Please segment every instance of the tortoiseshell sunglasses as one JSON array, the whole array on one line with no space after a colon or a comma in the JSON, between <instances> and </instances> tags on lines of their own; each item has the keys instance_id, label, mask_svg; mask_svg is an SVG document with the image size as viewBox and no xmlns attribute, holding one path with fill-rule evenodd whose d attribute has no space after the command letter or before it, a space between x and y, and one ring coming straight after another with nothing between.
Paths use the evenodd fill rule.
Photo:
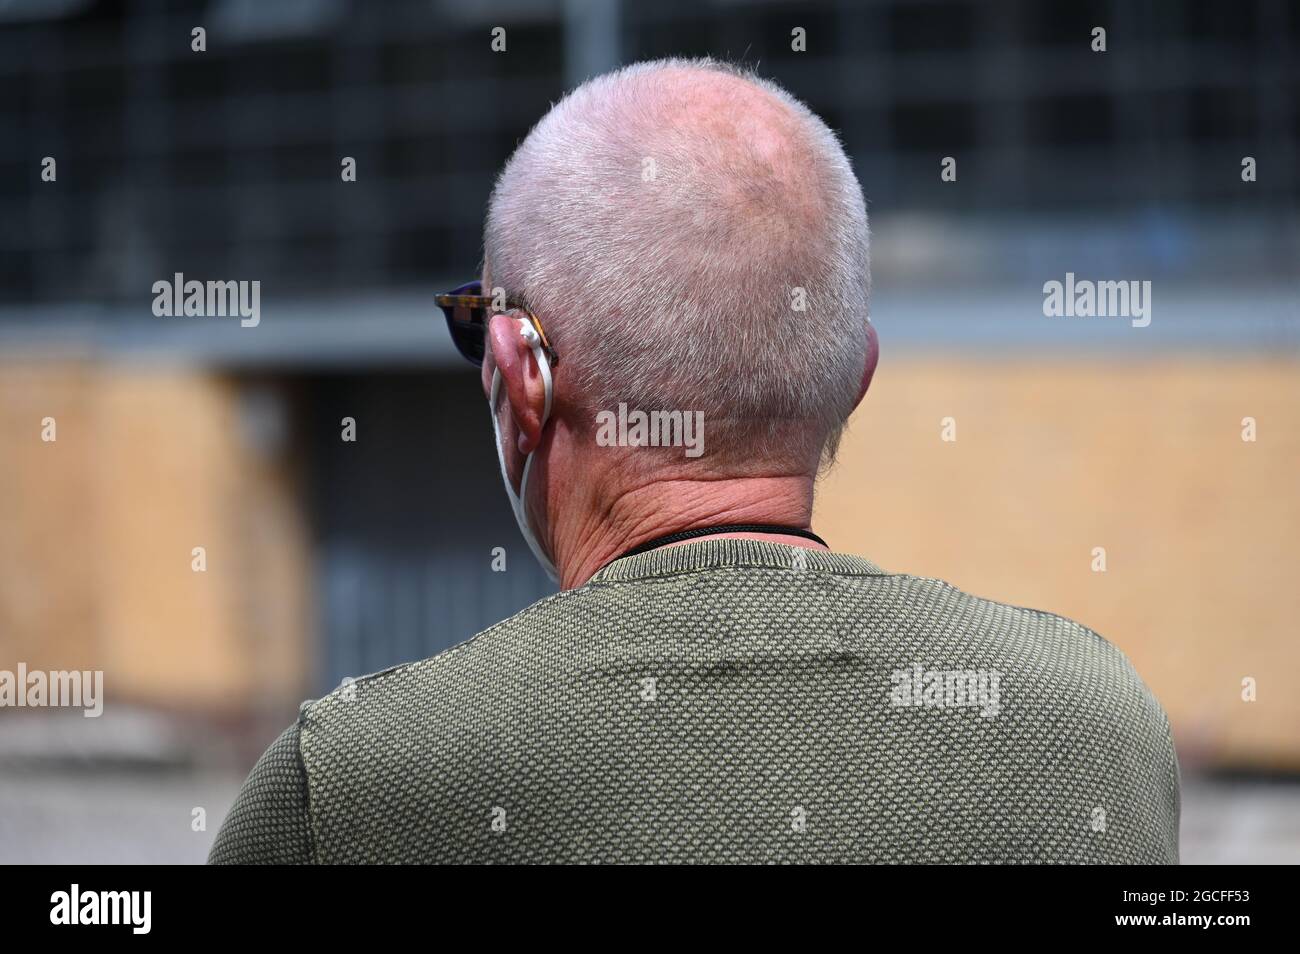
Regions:
<instances>
[{"instance_id":1,"label":"tortoiseshell sunglasses","mask_svg":"<svg viewBox=\"0 0 1300 954\"><path fill-rule=\"evenodd\" d=\"M437 295L435 301L444 312L452 340L459 353L476 366L481 366L484 359L486 326L490 315L500 310L494 307L494 297L482 294L481 281L473 281L444 294ZM559 364L559 355L551 346L540 321L532 311L517 298L506 298L505 310L519 310L524 312L537 331L552 368Z\"/></svg>"}]
</instances>

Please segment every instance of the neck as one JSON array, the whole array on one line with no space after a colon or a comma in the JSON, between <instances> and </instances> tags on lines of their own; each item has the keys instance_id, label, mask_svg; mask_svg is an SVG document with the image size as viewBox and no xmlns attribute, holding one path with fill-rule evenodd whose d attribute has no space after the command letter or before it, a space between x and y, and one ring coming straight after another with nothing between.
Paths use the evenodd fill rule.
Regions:
<instances>
[{"instance_id":1,"label":"neck","mask_svg":"<svg viewBox=\"0 0 1300 954\"><path fill-rule=\"evenodd\" d=\"M813 500L813 477L806 474L712 479L662 479L608 496L596 506L583 508L583 513L555 528L562 587L567 590L585 584L599 569L630 549L662 536L701 527L747 524L768 524L809 530ZM717 534L721 537L767 540L823 550L815 541L791 535L746 532Z\"/></svg>"}]
</instances>

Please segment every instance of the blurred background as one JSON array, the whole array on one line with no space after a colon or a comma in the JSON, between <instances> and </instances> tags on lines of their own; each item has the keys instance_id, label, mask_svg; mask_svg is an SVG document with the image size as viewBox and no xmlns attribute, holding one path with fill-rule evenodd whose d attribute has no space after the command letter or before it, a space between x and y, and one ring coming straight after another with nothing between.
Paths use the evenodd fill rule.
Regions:
<instances>
[{"instance_id":1,"label":"blurred background","mask_svg":"<svg viewBox=\"0 0 1300 954\"><path fill-rule=\"evenodd\" d=\"M884 361L835 466L822 481L815 527L838 549L999 600L1064 613L1099 631L1127 654L1171 715L1184 778L1184 862L1300 862L1300 110L1300 5L1284 0L1076 2L656 0L483 0L479 2L320 0L0 0L0 669L103 670L107 703L99 720L60 709L0 709L0 861L201 861L252 761L309 699L354 676L444 650L551 590L517 533L500 484L484 400L473 369L457 363L431 296L478 275L483 211L495 172L550 103L588 76L640 58L707 54L742 62L789 87L839 131L864 185L872 218L874 306ZM1045 318L1042 285L1066 276L1152 282L1152 321ZM186 278L261 282L261 320L154 317L154 281ZM943 157L956 158L957 181L940 181ZM492 548L506 548L507 571L492 572ZM356 182L341 179L343 157L355 159ZM1242 181L1243 158L1256 160L1256 181ZM1092 51L1096 26L1106 28L1106 52Z\"/></svg>"}]
</instances>

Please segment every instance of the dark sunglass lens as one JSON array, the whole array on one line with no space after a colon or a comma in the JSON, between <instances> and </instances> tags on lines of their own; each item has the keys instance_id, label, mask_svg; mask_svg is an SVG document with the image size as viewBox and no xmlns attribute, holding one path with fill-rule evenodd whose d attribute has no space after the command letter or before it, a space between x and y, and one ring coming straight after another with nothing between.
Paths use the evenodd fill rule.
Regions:
<instances>
[{"instance_id":1,"label":"dark sunglass lens","mask_svg":"<svg viewBox=\"0 0 1300 954\"><path fill-rule=\"evenodd\" d=\"M479 310L458 306L453 309L449 324L454 344L459 352L467 359L477 365L481 365L484 357L485 327L482 314Z\"/></svg>"}]
</instances>

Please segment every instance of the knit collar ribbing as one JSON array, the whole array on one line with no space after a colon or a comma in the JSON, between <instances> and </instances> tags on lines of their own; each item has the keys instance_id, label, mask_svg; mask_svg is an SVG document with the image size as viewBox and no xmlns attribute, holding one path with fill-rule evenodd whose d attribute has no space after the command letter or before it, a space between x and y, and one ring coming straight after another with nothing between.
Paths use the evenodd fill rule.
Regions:
<instances>
[{"instance_id":1,"label":"knit collar ribbing","mask_svg":"<svg viewBox=\"0 0 1300 954\"><path fill-rule=\"evenodd\" d=\"M651 551L618 559L598 571L591 579L593 583L631 580L658 577L693 571L731 567L747 567L798 570L810 570L852 575L884 575L884 571L870 562L857 556L764 541L729 538L706 538L695 542L662 547Z\"/></svg>"}]
</instances>

